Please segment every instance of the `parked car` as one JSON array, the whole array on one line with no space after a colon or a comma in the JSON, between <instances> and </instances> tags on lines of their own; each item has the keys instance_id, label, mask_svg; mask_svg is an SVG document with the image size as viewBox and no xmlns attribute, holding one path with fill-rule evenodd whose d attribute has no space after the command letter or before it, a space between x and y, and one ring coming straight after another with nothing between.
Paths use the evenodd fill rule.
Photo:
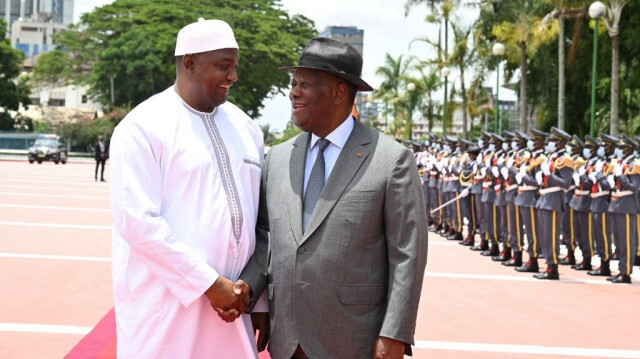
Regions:
<instances>
[{"instance_id":1,"label":"parked car","mask_svg":"<svg viewBox=\"0 0 640 359\"><path fill-rule=\"evenodd\" d=\"M28 148L28 159L29 163L33 163L35 161L40 164L44 161L52 161L56 164L60 163L66 164L68 156L67 147L62 138L54 134L43 134Z\"/></svg>"}]
</instances>

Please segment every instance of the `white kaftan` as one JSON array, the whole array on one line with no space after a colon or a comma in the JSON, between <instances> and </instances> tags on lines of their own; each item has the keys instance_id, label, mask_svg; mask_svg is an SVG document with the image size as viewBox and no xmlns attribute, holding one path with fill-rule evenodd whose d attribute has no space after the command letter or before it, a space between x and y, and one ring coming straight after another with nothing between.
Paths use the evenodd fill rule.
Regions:
<instances>
[{"instance_id":1,"label":"white kaftan","mask_svg":"<svg viewBox=\"0 0 640 359\"><path fill-rule=\"evenodd\" d=\"M244 314L232 324L222 321L203 294L220 275L235 281L254 251L261 165L264 151L262 133L257 125L234 104L224 103L212 113L201 113L189 107L172 87L140 104L117 126L111 139L110 152L111 210L113 221L112 262L118 358L256 358L257 354L250 317Z\"/></svg>"}]
</instances>

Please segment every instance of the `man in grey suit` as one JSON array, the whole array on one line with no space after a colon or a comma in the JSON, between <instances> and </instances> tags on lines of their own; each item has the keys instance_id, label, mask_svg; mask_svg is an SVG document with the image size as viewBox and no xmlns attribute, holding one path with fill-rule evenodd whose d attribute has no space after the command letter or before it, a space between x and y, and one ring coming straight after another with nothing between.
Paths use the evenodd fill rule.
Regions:
<instances>
[{"instance_id":1,"label":"man in grey suit","mask_svg":"<svg viewBox=\"0 0 640 359\"><path fill-rule=\"evenodd\" d=\"M374 90L361 79L362 56L350 45L328 38L314 38L306 45L296 66L283 68L293 72L290 94L294 123L306 132L270 149L263 168L256 247L253 255L240 277L250 287L254 303L264 290L269 302L269 348L272 358L402 358L414 342L416 319L427 256L427 218L420 180L411 151L376 130L366 127L350 115L356 92ZM316 176L319 161L324 170L318 183Z\"/></svg>"}]
</instances>

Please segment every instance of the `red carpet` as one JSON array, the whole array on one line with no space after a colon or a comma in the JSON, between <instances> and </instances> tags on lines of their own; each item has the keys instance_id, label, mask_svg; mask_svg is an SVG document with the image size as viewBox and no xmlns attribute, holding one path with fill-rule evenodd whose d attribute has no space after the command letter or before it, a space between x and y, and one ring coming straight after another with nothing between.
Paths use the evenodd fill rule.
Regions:
<instances>
[{"instance_id":1,"label":"red carpet","mask_svg":"<svg viewBox=\"0 0 640 359\"><path fill-rule=\"evenodd\" d=\"M116 334L114 309L112 308L99 322L65 357L65 359L112 359L116 358ZM259 354L259 359L271 359L266 350Z\"/></svg>"}]
</instances>

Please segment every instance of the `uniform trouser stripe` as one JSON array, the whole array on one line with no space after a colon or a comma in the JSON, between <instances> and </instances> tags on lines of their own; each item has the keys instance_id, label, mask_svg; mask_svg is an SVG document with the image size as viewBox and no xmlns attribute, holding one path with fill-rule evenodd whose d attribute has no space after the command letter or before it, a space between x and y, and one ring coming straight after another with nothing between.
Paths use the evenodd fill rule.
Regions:
<instances>
[{"instance_id":1,"label":"uniform trouser stripe","mask_svg":"<svg viewBox=\"0 0 640 359\"><path fill-rule=\"evenodd\" d=\"M457 214L458 228L458 232L461 233L462 233L463 228L463 224L460 207L460 199L458 199L457 201L456 199ZM456 197L459 196L459 192L455 192Z\"/></svg>"},{"instance_id":2,"label":"uniform trouser stripe","mask_svg":"<svg viewBox=\"0 0 640 359\"><path fill-rule=\"evenodd\" d=\"M552 224L553 222L552 229L552 248L553 260L556 265L557 263L556 240L556 217L557 213L556 211L552 211Z\"/></svg>"},{"instance_id":3,"label":"uniform trouser stripe","mask_svg":"<svg viewBox=\"0 0 640 359\"><path fill-rule=\"evenodd\" d=\"M497 214L497 207L494 205L492 206L493 210L493 225L494 237L494 241L497 243L499 239L498 235L497 234L497 220L496 222Z\"/></svg>"},{"instance_id":4,"label":"uniform trouser stripe","mask_svg":"<svg viewBox=\"0 0 640 359\"><path fill-rule=\"evenodd\" d=\"M522 238L521 234L520 215L520 209L518 205L515 205L515 212L516 230L516 234L517 238L516 239L517 247L519 252L522 252Z\"/></svg>"},{"instance_id":5,"label":"uniform trouser stripe","mask_svg":"<svg viewBox=\"0 0 640 359\"><path fill-rule=\"evenodd\" d=\"M605 260L608 261L610 256L609 250L610 246L609 241L608 243L608 238L606 230L606 213L602 213L602 228L603 234L604 246Z\"/></svg>"},{"instance_id":6,"label":"uniform trouser stripe","mask_svg":"<svg viewBox=\"0 0 640 359\"><path fill-rule=\"evenodd\" d=\"M631 272L630 259L632 255L632 249L630 239L631 241L630 234L630 216L627 212L626 216L626 254L627 252L626 259L626 273L628 276Z\"/></svg>"},{"instance_id":7,"label":"uniform trouser stripe","mask_svg":"<svg viewBox=\"0 0 640 359\"><path fill-rule=\"evenodd\" d=\"M538 249L537 230L537 229L535 221L535 212L533 207L530 207L531 221L532 222L531 231L533 239L533 243L529 246L533 245L533 249L534 257L537 258L538 256L537 247Z\"/></svg>"},{"instance_id":8,"label":"uniform trouser stripe","mask_svg":"<svg viewBox=\"0 0 640 359\"><path fill-rule=\"evenodd\" d=\"M475 234L476 227L477 225L476 220L475 201L475 195L472 195L470 199L471 205L470 207L471 211L470 227L468 231L469 234Z\"/></svg>"},{"instance_id":9,"label":"uniform trouser stripe","mask_svg":"<svg viewBox=\"0 0 640 359\"><path fill-rule=\"evenodd\" d=\"M570 248L575 251L576 243L575 237L574 220L574 212L573 208L570 208L569 218L570 226Z\"/></svg>"},{"instance_id":10,"label":"uniform trouser stripe","mask_svg":"<svg viewBox=\"0 0 640 359\"><path fill-rule=\"evenodd\" d=\"M640 215L637 215L636 218L636 230L637 234L636 239L636 249L637 247L636 254L638 256L640 256Z\"/></svg>"},{"instance_id":11,"label":"uniform trouser stripe","mask_svg":"<svg viewBox=\"0 0 640 359\"><path fill-rule=\"evenodd\" d=\"M510 215L509 213L510 211L507 204L505 209L507 220L507 238L505 239L505 243L507 247L511 247L511 242L510 244L512 232L511 227Z\"/></svg>"}]
</instances>

